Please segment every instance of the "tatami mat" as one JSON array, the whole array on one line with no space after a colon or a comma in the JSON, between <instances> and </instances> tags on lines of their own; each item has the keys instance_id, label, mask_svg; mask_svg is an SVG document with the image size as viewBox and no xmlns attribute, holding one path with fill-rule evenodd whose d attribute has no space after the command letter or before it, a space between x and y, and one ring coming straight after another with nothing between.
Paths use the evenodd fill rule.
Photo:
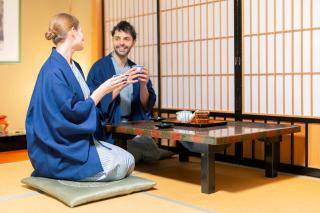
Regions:
<instances>
[{"instance_id":1,"label":"tatami mat","mask_svg":"<svg viewBox=\"0 0 320 213\"><path fill-rule=\"evenodd\" d=\"M151 164L138 165L134 173L138 176L154 180L157 184L155 189L148 191L119 197L96 202L74 208L69 208L62 203L48 196L27 188L19 182L22 178L30 175L32 168L29 161L24 161L12 163L0 164L1 181L0 194L0 206L1 212L98 212L209 212L282 212L318 212L318 203L320 191L320 179L297 176L282 173L276 178L264 178L264 170L243 167L231 164L221 163L216 163L216 184L217 192L209 195L200 193L200 162L198 158L191 158L190 162L180 163L176 157Z\"/></svg>"}]
</instances>

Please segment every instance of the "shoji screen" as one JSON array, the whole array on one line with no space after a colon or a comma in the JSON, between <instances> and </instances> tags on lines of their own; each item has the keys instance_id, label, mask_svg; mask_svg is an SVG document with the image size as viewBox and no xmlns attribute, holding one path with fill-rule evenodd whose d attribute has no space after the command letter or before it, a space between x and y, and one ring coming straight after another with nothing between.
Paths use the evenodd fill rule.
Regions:
<instances>
[{"instance_id":1,"label":"shoji screen","mask_svg":"<svg viewBox=\"0 0 320 213\"><path fill-rule=\"evenodd\" d=\"M233 20L233 0L217 0L213 1L205 0L160 0L161 35L161 88L162 92L161 107L168 109L204 109L213 111L234 112L234 66L233 59L234 55Z\"/></svg>"},{"instance_id":2,"label":"shoji screen","mask_svg":"<svg viewBox=\"0 0 320 213\"><path fill-rule=\"evenodd\" d=\"M320 0L243 0L243 46L244 100L244 113L252 113L282 115L312 117L320 117L320 92L319 88L320 82Z\"/></svg>"},{"instance_id":3,"label":"shoji screen","mask_svg":"<svg viewBox=\"0 0 320 213\"><path fill-rule=\"evenodd\" d=\"M158 62L157 45L157 0L105 0L104 2L105 10L104 8L105 16L105 55L109 54L113 49L112 42L111 30L118 22L122 20L126 20L130 22L135 28L137 32L137 41L135 47L131 51L129 58L133 60L136 64L144 65L148 69L150 74L150 78L153 84L156 94L158 94L158 73L157 66Z\"/></svg>"}]
</instances>

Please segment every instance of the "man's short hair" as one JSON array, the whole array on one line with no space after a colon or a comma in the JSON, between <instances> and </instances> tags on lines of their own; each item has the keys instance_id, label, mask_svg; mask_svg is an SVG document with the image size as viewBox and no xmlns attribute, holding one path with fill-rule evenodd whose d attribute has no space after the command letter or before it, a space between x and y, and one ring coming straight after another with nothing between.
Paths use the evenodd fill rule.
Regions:
<instances>
[{"instance_id":1,"label":"man's short hair","mask_svg":"<svg viewBox=\"0 0 320 213\"><path fill-rule=\"evenodd\" d=\"M136 33L135 29L129 22L125 21L121 21L115 26L114 26L111 32L112 38L114 35L116 30L117 31L122 31L128 33L132 36L133 40L136 40Z\"/></svg>"}]
</instances>

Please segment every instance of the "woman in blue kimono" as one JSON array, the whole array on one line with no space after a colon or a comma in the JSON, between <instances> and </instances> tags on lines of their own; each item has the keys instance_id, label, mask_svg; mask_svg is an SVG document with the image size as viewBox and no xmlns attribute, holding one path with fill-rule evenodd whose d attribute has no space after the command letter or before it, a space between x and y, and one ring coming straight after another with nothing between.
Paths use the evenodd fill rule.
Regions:
<instances>
[{"instance_id":1,"label":"woman in blue kimono","mask_svg":"<svg viewBox=\"0 0 320 213\"><path fill-rule=\"evenodd\" d=\"M104 82L95 90L90 95L90 91L86 83L80 65L72 59L73 52L83 50L83 34L77 18L69 14L61 13L53 17L49 25L49 29L45 36L47 40L52 40L56 47L52 49L51 54L42 67L38 76L28 109L26 120L27 144L29 157L34 168L33 176L80 181L109 181L121 179L127 176L133 171L134 165L134 159L131 154L117 146L95 139L93 135L100 124L100 116L96 106L104 96L116 89L125 85L134 83L137 76L137 72L132 72L130 76L121 75L110 79Z\"/></svg>"}]
</instances>

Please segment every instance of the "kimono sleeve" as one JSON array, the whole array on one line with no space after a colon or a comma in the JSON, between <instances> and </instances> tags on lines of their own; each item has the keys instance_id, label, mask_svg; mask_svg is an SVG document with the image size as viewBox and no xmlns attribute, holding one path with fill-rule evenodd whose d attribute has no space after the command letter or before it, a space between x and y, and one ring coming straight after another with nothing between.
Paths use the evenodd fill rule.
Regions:
<instances>
[{"instance_id":1,"label":"kimono sleeve","mask_svg":"<svg viewBox=\"0 0 320 213\"><path fill-rule=\"evenodd\" d=\"M95 90L105 81L109 79L105 74L104 71L103 66L101 63L97 63L92 66L92 67L89 72L87 79L87 83L90 89L91 93ZM110 117L110 113L114 110L112 110L115 103L116 102L112 100L112 92L106 94L97 105L97 107L99 111L100 120L102 121L102 125L104 125Z\"/></svg>"},{"instance_id":2,"label":"kimono sleeve","mask_svg":"<svg viewBox=\"0 0 320 213\"><path fill-rule=\"evenodd\" d=\"M152 83L150 79L147 84L147 88L149 93L149 99L147 105L147 112L151 113L149 112L151 112L154 105L156 101L156 95L152 85Z\"/></svg>"},{"instance_id":3,"label":"kimono sleeve","mask_svg":"<svg viewBox=\"0 0 320 213\"><path fill-rule=\"evenodd\" d=\"M94 102L90 97L85 100L82 93L77 92L76 86L81 87L78 85L73 85L66 81L63 75L59 75L59 72L53 72L53 74L46 78L43 87L44 87L42 91L44 92L42 105L43 113L46 119L50 119L51 128L58 132L62 137L75 136L83 137L85 135L94 133L96 129L96 125L97 113L96 108Z\"/></svg>"}]
</instances>

